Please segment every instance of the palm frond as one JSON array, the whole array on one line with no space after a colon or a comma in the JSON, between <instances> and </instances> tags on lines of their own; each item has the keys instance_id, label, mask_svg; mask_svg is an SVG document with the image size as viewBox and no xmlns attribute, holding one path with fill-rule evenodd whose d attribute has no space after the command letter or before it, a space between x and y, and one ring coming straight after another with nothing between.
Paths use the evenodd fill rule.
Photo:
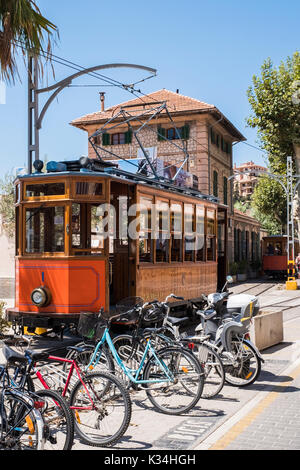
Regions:
<instances>
[{"instance_id":1,"label":"palm frond","mask_svg":"<svg viewBox=\"0 0 300 470\"><path fill-rule=\"evenodd\" d=\"M54 41L54 34L59 34L56 26L42 15L34 0L0 0L0 77L8 83L14 83L16 77L20 79L17 67L17 60L18 53L20 50L25 58L29 50L38 56L44 50L46 43L46 48L47 58L51 54L52 46L52 41ZM41 57L38 57L39 69L41 73L43 69L43 61Z\"/></svg>"}]
</instances>

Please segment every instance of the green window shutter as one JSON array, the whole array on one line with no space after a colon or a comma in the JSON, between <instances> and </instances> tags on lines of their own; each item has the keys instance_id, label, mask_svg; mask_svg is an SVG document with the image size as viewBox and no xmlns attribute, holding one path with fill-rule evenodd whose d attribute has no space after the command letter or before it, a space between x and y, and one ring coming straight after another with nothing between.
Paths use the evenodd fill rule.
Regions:
<instances>
[{"instance_id":1,"label":"green window shutter","mask_svg":"<svg viewBox=\"0 0 300 470\"><path fill-rule=\"evenodd\" d=\"M131 130L127 130L129 131L125 132L125 143L128 144L132 142L132 132Z\"/></svg>"},{"instance_id":2,"label":"green window shutter","mask_svg":"<svg viewBox=\"0 0 300 470\"><path fill-rule=\"evenodd\" d=\"M212 128L211 131L211 141L214 145L216 142L216 136Z\"/></svg>"},{"instance_id":3,"label":"green window shutter","mask_svg":"<svg viewBox=\"0 0 300 470\"><path fill-rule=\"evenodd\" d=\"M213 174L213 195L216 197L218 197L218 175L217 171L214 171Z\"/></svg>"},{"instance_id":4,"label":"green window shutter","mask_svg":"<svg viewBox=\"0 0 300 470\"><path fill-rule=\"evenodd\" d=\"M216 144L218 148L220 144L220 136L218 135L216 135Z\"/></svg>"},{"instance_id":5,"label":"green window shutter","mask_svg":"<svg viewBox=\"0 0 300 470\"><path fill-rule=\"evenodd\" d=\"M158 127L157 133L157 137L158 141L164 141L166 136L166 129L162 128L163 127Z\"/></svg>"},{"instance_id":6,"label":"green window shutter","mask_svg":"<svg viewBox=\"0 0 300 470\"><path fill-rule=\"evenodd\" d=\"M228 203L228 181L226 177L225 176L223 180L224 186L224 204L227 205Z\"/></svg>"},{"instance_id":7,"label":"green window shutter","mask_svg":"<svg viewBox=\"0 0 300 470\"><path fill-rule=\"evenodd\" d=\"M108 145L110 145L110 134L106 133L105 132L102 136L102 144L103 146Z\"/></svg>"},{"instance_id":8,"label":"green window shutter","mask_svg":"<svg viewBox=\"0 0 300 470\"><path fill-rule=\"evenodd\" d=\"M190 126L187 124L185 125L181 128L181 138L184 139L189 139L190 131Z\"/></svg>"}]
</instances>

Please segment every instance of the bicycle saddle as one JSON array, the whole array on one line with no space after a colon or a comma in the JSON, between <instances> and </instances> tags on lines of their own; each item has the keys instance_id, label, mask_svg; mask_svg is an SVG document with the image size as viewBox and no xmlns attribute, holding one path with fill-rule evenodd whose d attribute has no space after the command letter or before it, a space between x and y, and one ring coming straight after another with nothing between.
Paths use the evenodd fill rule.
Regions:
<instances>
[{"instance_id":1,"label":"bicycle saddle","mask_svg":"<svg viewBox=\"0 0 300 470\"><path fill-rule=\"evenodd\" d=\"M28 360L25 355L16 351L7 345L5 344L4 343L2 351L5 358L9 363L16 363L14 362L21 363L26 363L29 361ZM28 349L27 352L29 352Z\"/></svg>"}]
</instances>

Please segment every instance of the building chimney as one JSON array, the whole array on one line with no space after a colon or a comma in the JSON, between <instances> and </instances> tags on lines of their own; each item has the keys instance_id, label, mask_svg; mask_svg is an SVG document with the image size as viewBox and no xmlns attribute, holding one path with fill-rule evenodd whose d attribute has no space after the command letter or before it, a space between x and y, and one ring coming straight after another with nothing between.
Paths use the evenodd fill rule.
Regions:
<instances>
[{"instance_id":1,"label":"building chimney","mask_svg":"<svg viewBox=\"0 0 300 470\"><path fill-rule=\"evenodd\" d=\"M104 104L105 96L104 98L105 92L99 92L101 105L101 111L102 113L105 109Z\"/></svg>"}]
</instances>

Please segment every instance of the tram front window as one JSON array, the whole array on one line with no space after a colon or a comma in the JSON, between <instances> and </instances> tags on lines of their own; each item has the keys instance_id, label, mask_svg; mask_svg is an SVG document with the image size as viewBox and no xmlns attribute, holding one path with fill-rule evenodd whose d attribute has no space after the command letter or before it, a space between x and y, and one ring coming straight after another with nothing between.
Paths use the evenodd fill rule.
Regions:
<instances>
[{"instance_id":1,"label":"tram front window","mask_svg":"<svg viewBox=\"0 0 300 470\"><path fill-rule=\"evenodd\" d=\"M25 235L26 239L25 248L25 253L61 252L64 252L64 237L65 215L64 206L46 206L48 207L38 206L40 207L27 208L25 214Z\"/></svg>"},{"instance_id":2,"label":"tram front window","mask_svg":"<svg viewBox=\"0 0 300 470\"><path fill-rule=\"evenodd\" d=\"M104 245L105 235L107 235L107 229L111 224L105 205L89 203L74 203L72 206L72 249L76 255L85 255L101 253L104 251Z\"/></svg>"}]
</instances>

